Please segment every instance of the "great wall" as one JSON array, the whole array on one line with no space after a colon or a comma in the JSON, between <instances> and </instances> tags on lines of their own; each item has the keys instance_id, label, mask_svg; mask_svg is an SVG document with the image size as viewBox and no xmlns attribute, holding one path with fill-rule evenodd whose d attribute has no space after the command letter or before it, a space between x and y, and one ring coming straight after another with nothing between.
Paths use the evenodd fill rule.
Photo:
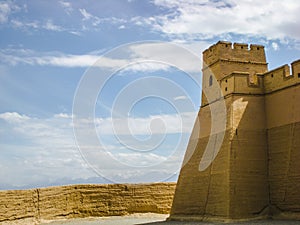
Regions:
<instances>
[{"instance_id":1,"label":"great wall","mask_svg":"<svg viewBox=\"0 0 300 225\"><path fill-rule=\"evenodd\" d=\"M173 183L141 184L132 185L122 184L100 185L78 185L15 191L0 191L0 222L32 218L38 221L42 219L73 218L80 217L122 215L139 212L170 213L169 220L175 220L220 221L225 222L268 218L300 220L300 168L298 164L300 157L300 60L293 62L290 68L287 64L268 72L264 46L241 44L220 41L203 52L203 83L202 104L187 149L183 164L177 184ZM224 131L211 133L211 108L223 100L226 110ZM210 137L215 142L222 140L221 146L214 159L207 159L212 162L203 171L198 168ZM205 95L205 91L215 91L215 97L208 99Z\"/></svg>"},{"instance_id":2,"label":"great wall","mask_svg":"<svg viewBox=\"0 0 300 225\"><path fill-rule=\"evenodd\" d=\"M212 220L223 221L244 220L264 218L279 218L300 219L300 110L300 60L293 62L290 68L287 64L272 71L268 71L264 47L265 46L241 44L220 41L203 52L203 90L207 92L211 90L217 93L208 101L203 91L201 107L198 116L199 122L195 124L188 146L183 166L179 176L170 218L174 220ZM219 152L208 168L203 171L199 171L199 163L210 137L216 142L224 135ZM223 100L226 111L225 119L226 119L225 129L221 132L211 133L211 108Z\"/></svg>"},{"instance_id":3,"label":"great wall","mask_svg":"<svg viewBox=\"0 0 300 225\"><path fill-rule=\"evenodd\" d=\"M135 213L144 213L148 212L166 214L170 212L173 197L176 183L157 183L155 184L114 184L92 185L75 185L55 187L42 188L26 190L20 190L0 191L0 223L12 221L30 219L30 221L36 221L58 219L64 219L88 217L117 216Z\"/></svg>"}]
</instances>

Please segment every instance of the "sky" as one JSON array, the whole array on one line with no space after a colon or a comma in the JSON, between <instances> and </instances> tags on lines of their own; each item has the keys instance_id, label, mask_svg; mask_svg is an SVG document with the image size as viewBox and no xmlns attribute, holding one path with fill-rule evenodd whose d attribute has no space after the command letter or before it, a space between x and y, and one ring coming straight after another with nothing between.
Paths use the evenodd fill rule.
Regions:
<instances>
[{"instance_id":1,"label":"sky","mask_svg":"<svg viewBox=\"0 0 300 225\"><path fill-rule=\"evenodd\" d=\"M300 58L300 2L293 0L280 1L274 0L117 0L68 1L64 0L0 0L0 189L17 189L81 183L120 183L143 182L176 181L190 135L201 102L201 62L202 52L210 46L220 40L264 45L270 70L292 62Z\"/></svg>"}]
</instances>

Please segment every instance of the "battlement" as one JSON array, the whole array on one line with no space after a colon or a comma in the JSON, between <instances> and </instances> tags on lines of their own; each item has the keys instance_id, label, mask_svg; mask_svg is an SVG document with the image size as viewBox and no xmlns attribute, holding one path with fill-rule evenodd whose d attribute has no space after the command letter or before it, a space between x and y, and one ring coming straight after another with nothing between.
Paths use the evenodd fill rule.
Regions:
<instances>
[{"instance_id":1,"label":"battlement","mask_svg":"<svg viewBox=\"0 0 300 225\"><path fill-rule=\"evenodd\" d=\"M300 60L298 60L291 63L291 67L287 64L275 69L271 70L264 74L264 85L265 93L269 93L300 83Z\"/></svg>"},{"instance_id":2,"label":"battlement","mask_svg":"<svg viewBox=\"0 0 300 225\"><path fill-rule=\"evenodd\" d=\"M203 52L203 60L207 67L208 66L209 66L216 62L220 60L226 60L236 62L243 62L259 64L267 64L265 55L264 46L261 45L251 44L250 45L241 43L234 43L223 41L219 41L219 42L213 45L207 49Z\"/></svg>"},{"instance_id":3,"label":"battlement","mask_svg":"<svg viewBox=\"0 0 300 225\"><path fill-rule=\"evenodd\" d=\"M256 73L252 71L242 71L240 70L232 71L218 80L218 85L219 83L221 89L221 93L215 93L214 95L215 97L210 99L210 103L202 92L202 106L204 106L219 99L221 95L225 97L232 94L255 95L263 95L278 91L295 85L300 84L300 59L291 63L291 68L289 65L285 65L264 73ZM210 75L209 73L203 76L203 88L205 88L208 92L210 89L215 90L215 84L210 85Z\"/></svg>"},{"instance_id":4,"label":"battlement","mask_svg":"<svg viewBox=\"0 0 300 225\"><path fill-rule=\"evenodd\" d=\"M268 71L265 55L264 46L251 44L235 43L220 41L203 52L204 67L203 68L203 87L209 87L209 78L213 73L221 87L221 88L224 95L229 95L233 93L248 94L268 94L300 83L300 59L291 63L291 67L287 65L282 66L271 71ZM228 79L233 76L233 79ZM203 103L206 104L205 100Z\"/></svg>"}]
</instances>

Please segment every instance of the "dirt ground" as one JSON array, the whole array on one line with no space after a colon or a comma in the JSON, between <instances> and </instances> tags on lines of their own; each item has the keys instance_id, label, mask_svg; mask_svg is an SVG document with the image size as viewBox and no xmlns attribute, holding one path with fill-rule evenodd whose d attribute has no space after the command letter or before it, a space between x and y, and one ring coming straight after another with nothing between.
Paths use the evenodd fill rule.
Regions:
<instances>
[{"instance_id":1,"label":"dirt ground","mask_svg":"<svg viewBox=\"0 0 300 225\"><path fill-rule=\"evenodd\" d=\"M135 214L127 216L104 217L100 218L96 218L74 219L70 220L50 221L44 221L43 225L97 225L137 225L219 225L223 223L218 223L196 222L188 222L170 221L166 221L168 215L165 215L148 213L146 214ZM232 223L228 223L231 225L300 225L300 221L283 221L267 220L265 221L254 221L248 222Z\"/></svg>"},{"instance_id":2,"label":"dirt ground","mask_svg":"<svg viewBox=\"0 0 300 225\"><path fill-rule=\"evenodd\" d=\"M31 225L225 225L222 223L194 222L165 221L169 215L161 214L145 213L147 214L134 214L126 216L103 217L99 217L71 219L63 220L65 219L57 220L52 220L34 221L30 219L21 220L8 222L0 222L1 225L24 225L22 224ZM265 221L260 220L260 221L243 222L235 223L226 223L232 225L300 225L300 221L287 221L263 220Z\"/></svg>"}]
</instances>

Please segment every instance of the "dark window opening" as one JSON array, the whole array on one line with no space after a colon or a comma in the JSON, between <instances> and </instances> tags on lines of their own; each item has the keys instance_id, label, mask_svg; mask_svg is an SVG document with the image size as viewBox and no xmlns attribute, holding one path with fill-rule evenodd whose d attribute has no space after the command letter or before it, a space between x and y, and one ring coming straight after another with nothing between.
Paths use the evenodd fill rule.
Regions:
<instances>
[{"instance_id":1,"label":"dark window opening","mask_svg":"<svg viewBox=\"0 0 300 225\"><path fill-rule=\"evenodd\" d=\"M274 76L272 73L271 75L272 79Z\"/></svg>"},{"instance_id":2,"label":"dark window opening","mask_svg":"<svg viewBox=\"0 0 300 225\"><path fill-rule=\"evenodd\" d=\"M243 49L243 46L241 46L241 49Z\"/></svg>"},{"instance_id":3,"label":"dark window opening","mask_svg":"<svg viewBox=\"0 0 300 225\"><path fill-rule=\"evenodd\" d=\"M298 78L300 78L300 73L298 73Z\"/></svg>"},{"instance_id":4,"label":"dark window opening","mask_svg":"<svg viewBox=\"0 0 300 225\"><path fill-rule=\"evenodd\" d=\"M228 82L226 78L225 82L227 83Z\"/></svg>"},{"instance_id":5,"label":"dark window opening","mask_svg":"<svg viewBox=\"0 0 300 225\"><path fill-rule=\"evenodd\" d=\"M213 82L213 78L212 75L210 75L209 80L209 86L212 86Z\"/></svg>"},{"instance_id":6,"label":"dark window opening","mask_svg":"<svg viewBox=\"0 0 300 225\"><path fill-rule=\"evenodd\" d=\"M257 50L259 50L259 47L257 47Z\"/></svg>"},{"instance_id":7,"label":"dark window opening","mask_svg":"<svg viewBox=\"0 0 300 225\"><path fill-rule=\"evenodd\" d=\"M227 43L226 46L225 44L226 48L228 47Z\"/></svg>"},{"instance_id":8,"label":"dark window opening","mask_svg":"<svg viewBox=\"0 0 300 225\"><path fill-rule=\"evenodd\" d=\"M227 91L227 87L225 87L225 91Z\"/></svg>"}]
</instances>

